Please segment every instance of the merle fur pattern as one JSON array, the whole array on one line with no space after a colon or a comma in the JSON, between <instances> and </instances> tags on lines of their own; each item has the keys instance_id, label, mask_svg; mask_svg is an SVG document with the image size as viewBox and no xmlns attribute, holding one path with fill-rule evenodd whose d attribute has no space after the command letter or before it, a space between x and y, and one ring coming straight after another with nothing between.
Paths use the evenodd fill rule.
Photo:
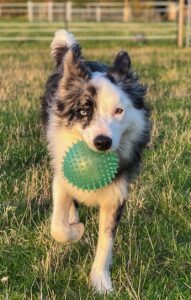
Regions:
<instances>
[{"instance_id":1,"label":"merle fur pattern","mask_svg":"<svg viewBox=\"0 0 191 300\"><path fill-rule=\"evenodd\" d=\"M67 66L64 63L64 59L68 49L61 47L57 53L56 61L57 63L53 74L48 78L45 89L45 92L41 99L42 115L43 124L46 130L50 112L52 114L52 109L56 104L56 110L55 112L61 120L65 120L65 126L71 126L76 122L80 122L84 128L90 123L93 118L96 107L96 89L89 82L94 72L100 72L105 73L106 78L117 85L128 95L136 109L143 109L145 112L145 118L148 125L145 130L144 134L138 142L134 144L133 154L129 160L123 160L120 156L120 164L116 181L120 177L124 175L129 182L139 171L142 153L144 148L146 147L150 139L150 126L148 109L145 105L144 100L146 92L146 86L140 84L137 76L133 71L131 67L131 62L128 53L124 51L120 51L115 58L113 65L109 66L104 64L92 61L86 61L81 54L81 47L76 43L71 49L72 55L70 59L73 62ZM62 97L58 97L57 91L61 80L63 80L62 86L64 90L64 93ZM79 114L79 111L84 108L88 109L88 115L84 117ZM69 72L64 68L70 68ZM76 67L72 67L72 63Z\"/></svg>"},{"instance_id":2,"label":"merle fur pattern","mask_svg":"<svg viewBox=\"0 0 191 300\"><path fill-rule=\"evenodd\" d=\"M121 205L119 205L113 217L113 223L111 228L110 229L113 236L114 237L116 233L116 231L118 227L120 221L123 214L124 209L126 201L125 198L123 202Z\"/></svg>"}]
</instances>

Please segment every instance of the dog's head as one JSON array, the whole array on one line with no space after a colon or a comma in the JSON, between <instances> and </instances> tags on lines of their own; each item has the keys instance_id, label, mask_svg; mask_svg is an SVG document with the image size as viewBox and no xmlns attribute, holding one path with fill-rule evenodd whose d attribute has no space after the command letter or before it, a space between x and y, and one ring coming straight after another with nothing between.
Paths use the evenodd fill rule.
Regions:
<instances>
[{"instance_id":1,"label":"dog's head","mask_svg":"<svg viewBox=\"0 0 191 300\"><path fill-rule=\"evenodd\" d=\"M61 63L63 68L62 75L57 90L54 111L58 118L60 126L66 126L78 131L91 149L98 151L121 150L122 152L131 150L130 145L141 139L145 133L147 125L144 106L144 99L146 88L138 82L136 75L132 72L130 59L128 54L123 51L119 52L116 57L112 66L108 68L106 72L92 72L92 71L82 57L79 45L76 44L68 50Z\"/></svg>"}]
</instances>

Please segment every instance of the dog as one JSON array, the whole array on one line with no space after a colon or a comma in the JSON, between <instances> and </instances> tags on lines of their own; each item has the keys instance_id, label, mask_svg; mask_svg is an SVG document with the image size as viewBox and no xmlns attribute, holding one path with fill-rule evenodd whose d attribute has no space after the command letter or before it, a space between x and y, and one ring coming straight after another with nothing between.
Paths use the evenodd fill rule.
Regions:
<instances>
[{"instance_id":1,"label":"dog","mask_svg":"<svg viewBox=\"0 0 191 300\"><path fill-rule=\"evenodd\" d=\"M64 30L58 30L51 44L51 53L55 63L55 69L47 81L44 94L41 100L42 112L42 118L45 130L54 173L53 180L53 211L51 221L51 236L60 243L68 243L80 240L84 232L84 225L79 221L78 212L78 204L82 203L88 206L98 206L100 210L99 221L99 234L96 253L90 275L90 283L98 293L110 293L113 289L112 282L110 276L110 268L112 260L112 247L115 235L127 198L127 191L130 182L139 171L141 156L150 139L150 124L148 110L145 106L146 87L140 83L137 76L132 70L130 57L127 52L121 51L117 54L112 65L108 66L102 63L87 60L82 56L81 47L72 34ZM97 152L110 151L117 151L119 158L119 168L115 179L106 186L91 192L78 189L69 183L62 174L61 167L64 155L68 149L79 140L84 140L89 148Z\"/></svg>"}]
</instances>

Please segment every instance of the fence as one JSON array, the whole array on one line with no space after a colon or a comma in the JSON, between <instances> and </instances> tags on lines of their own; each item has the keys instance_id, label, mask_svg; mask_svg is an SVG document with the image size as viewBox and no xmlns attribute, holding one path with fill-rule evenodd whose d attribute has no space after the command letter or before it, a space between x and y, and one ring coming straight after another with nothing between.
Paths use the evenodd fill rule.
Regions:
<instances>
[{"instance_id":1,"label":"fence","mask_svg":"<svg viewBox=\"0 0 191 300\"><path fill-rule=\"evenodd\" d=\"M122 40L134 40L138 41L153 40L171 40L176 41L178 34L177 22L179 10L179 6L176 2L168 1L151 1L137 2L128 1L126 2L91 2L80 5L77 3L69 1L65 2L34 2L30 1L22 3L0 3L0 41L11 40L50 40L53 32L60 27L65 27L76 33L79 40L89 40L93 39L102 40L111 40L115 39ZM9 21L11 17L12 22Z\"/></svg>"},{"instance_id":2,"label":"fence","mask_svg":"<svg viewBox=\"0 0 191 300\"><path fill-rule=\"evenodd\" d=\"M187 31L186 42L186 46L189 47L191 46L191 0L188 0L188 4L187 15Z\"/></svg>"},{"instance_id":3,"label":"fence","mask_svg":"<svg viewBox=\"0 0 191 300\"><path fill-rule=\"evenodd\" d=\"M163 20L174 21L177 19L178 9L177 3L170 1L169 2L163 1L142 2L138 5L131 2L127 5L123 4L126 2L91 2L80 5L77 3L69 1L65 2L35 2L29 1L24 3L0 3L0 17L5 17L9 16L16 17L21 17L30 21L60 21L62 20L70 22L75 21L94 21L98 22L103 21L130 21L138 19L139 20L156 21Z\"/></svg>"}]
</instances>

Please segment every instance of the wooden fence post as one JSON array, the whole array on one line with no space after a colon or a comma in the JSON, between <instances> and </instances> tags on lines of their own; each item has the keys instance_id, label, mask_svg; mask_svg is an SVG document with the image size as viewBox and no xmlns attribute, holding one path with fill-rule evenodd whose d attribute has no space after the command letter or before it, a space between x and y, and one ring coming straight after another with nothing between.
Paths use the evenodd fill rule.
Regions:
<instances>
[{"instance_id":1,"label":"wooden fence post","mask_svg":"<svg viewBox=\"0 0 191 300\"><path fill-rule=\"evenodd\" d=\"M186 32L187 30L186 35L186 47L189 47L191 44L191 0L188 0L187 5L187 28Z\"/></svg>"},{"instance_id":2,"label":"wooden fence post","mask_svg":"<svg viewBox=\"0 0 191 300\"><path fill-rule=\"evenodd\" d=\"M179 0L179 4L178 21L178 47L183 47L184 33L184 0Z\"/></svg>"},{"instance_id":3,"label":"wooden fence post","mask_svg":"<svg viewBox=\"0 0 191 300\"><path fill-rule=\"evenodd\" d=\"M169 1L167 5L167 17L168 21L176 21L177 19L178 8L178 4L175 2Z\"/></svg>"},{"instance_id":4,"label":"wooden fence post","mask_svg":"<svg viewBox=\"0 0 191 300\"><path fill-rule=\"evenodd\" d=\"M47 3L48 9L48 21L51 22L53 21L53 3L54 2L50 1Z\"/></svg>"},{"instance_id":5,"label":"wooden fence post","mask_svg":"<svg viewBox=\"0 0 191 300\"><path fill-rule=\"evenodd\" d=\"M129 1L128 0L124 0L123 16L123 21L126 22L129 20Z\"/></svg>"},{"instance_id":6,"label":"wooden fence post","mask_svg":"<svg viewBox=\"0 0 191 300\"><path fill-rule=\"evenodd\" d=\"M98 4L98 6L96 6L96 22L100 22L101 20L101 8Z\"/></svg>"},{"instance_id":7,"label":"wooden fence post","mask_svg":"<svg viewBox=\"0 0 191 300\"><path fill-rule=\"evenodd\" d=\"M33 2L32 1L28 1L27 4L27 9L28 21L31 22L32 22L34 18L33 17Z\"/></svg>"},{"instance_id":8,"label":"wooden fence post","mask_svg":"<svg viewBox=\"0 0 191 300\"><path fill-rule=\"evenodd\" d=\"M72 20L72 2L71 1L67 1L66 4L65 8L66 6L66 20L67 22L71 22Z\"/></svg>"}]
</instances>

